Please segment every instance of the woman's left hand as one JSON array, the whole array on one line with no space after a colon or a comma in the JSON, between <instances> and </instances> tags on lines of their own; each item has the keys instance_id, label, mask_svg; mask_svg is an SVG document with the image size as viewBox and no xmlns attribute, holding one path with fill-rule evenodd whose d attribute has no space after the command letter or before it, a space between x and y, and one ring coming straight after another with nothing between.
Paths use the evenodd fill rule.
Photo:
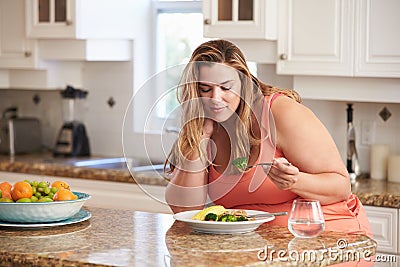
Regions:
<instances>
[{"instance_id":1,"label":"woman's left hand","mask_svg":"<svg viewBox=\"0 0 400 267\"><path fill-rule=\"evenodd\" d=\"M299 169L291 164L284 158L277 158L273 160L273 166L264 166L264 172L268 175L270 179L279 189L284 190L291 190L296 183L298 179Z\"/></svg>"}]
</instances>

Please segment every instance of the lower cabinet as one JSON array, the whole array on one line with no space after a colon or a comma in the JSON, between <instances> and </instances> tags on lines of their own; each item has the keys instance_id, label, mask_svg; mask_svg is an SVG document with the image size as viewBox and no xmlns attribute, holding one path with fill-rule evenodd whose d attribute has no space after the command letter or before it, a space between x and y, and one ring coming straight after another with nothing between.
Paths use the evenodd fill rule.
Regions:
<instances>
[{"instance_id":1,"label":"lower cabinet","mask_svg":"<svg viewBox=\"0 0 400 267\"><path fill-rule=\"evenodd\" d=\"M6 172L0 172L0 181L8 181L12 183L18 181L29 179L27 180L47 181L52 182L61 179L69 184L73 191L89 193L92 197L84 204L87 206L128 210L133 210L164 213L173 213L165 202L164 194L165 190L165 186L144 185L139 187L137 184L117 182L99 181L93 180L62 177L58 177Z\"/></svg>"},{"instance_id":2,"label":"lower cabinet","mask_svg":"<svg viewBox=\"0 0 400 267\"><path fill-rule=\"evenodd\" d=\"M369 220L374 237L378 244L377 252L378 250L375 266L399 266L400 256L400 240L399 209L382 207L368 206L364 206Z\"/></svg>"}]
</instances>

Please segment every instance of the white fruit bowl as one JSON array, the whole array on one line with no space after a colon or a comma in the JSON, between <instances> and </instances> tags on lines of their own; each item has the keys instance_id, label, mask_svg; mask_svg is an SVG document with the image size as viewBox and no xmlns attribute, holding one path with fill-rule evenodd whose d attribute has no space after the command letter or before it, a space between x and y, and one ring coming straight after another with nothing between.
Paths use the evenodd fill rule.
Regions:
<instances>
[{"instance_id":1,"label":"white fruit bowl","mask_svg":"<svg viewBox=\"0 0 400 267\"><path fill-rule=\"evenodd\" d=\"M77 200L46 202L11 203L5 202L0 202L0 221L19 223L36 223L53 222L65 220L75 215L81 208L87 200L91 197L89 194L78 192L72 192L79 197Z\"/></svg>"}]
</instances>

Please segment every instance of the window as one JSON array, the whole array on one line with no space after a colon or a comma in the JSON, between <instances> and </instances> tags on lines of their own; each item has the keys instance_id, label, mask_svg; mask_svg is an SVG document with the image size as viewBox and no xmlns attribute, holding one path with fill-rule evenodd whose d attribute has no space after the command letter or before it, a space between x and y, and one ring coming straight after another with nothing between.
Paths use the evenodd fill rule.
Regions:
<instances>
[{"instance_id":1,"label":"window","mask_svg":"<svg viewBox=\"0 0 400 267\"><path fill-rule=\"evenodd\" d=\"M175 88L178 77L169 77L167 69L181 69L188 61L193 50L207 39L203 37L203 19L201 1L177 1L159 0L154 2L155 32L155 45L154 49L155 57L154 71L159 77L161 73L165 72L166 81L162 84L158 83L156 95L161 97L155 100L154 111L146 127L146 130L154 131L161 130L163 123L167 120L173 120L174 116L173 112L178 105ZM180 72L172 72L178 75Z\"/></svg>"},{"instance_id":2,"label":"window","mask_svg":"<svg viewBox=\"0 0 400 267\"><path fill-rule=\"evenodd\" d=\"M179 105L177 98L176 91L181 72L188 61L194 49L199 45L209 39L203 37L203 25L202 2L198 0L186 1L156 0L153 2L154 30L154 46L152 49L154 57L154 65L153 73L156 73L136 97L137 105L144 106L140 114L135 114L135 128L146 133L159 133L169 128L177 127L180 114ZM255 64L248 63L253 73L256 73Z\"/></svg>"}]
</instances>

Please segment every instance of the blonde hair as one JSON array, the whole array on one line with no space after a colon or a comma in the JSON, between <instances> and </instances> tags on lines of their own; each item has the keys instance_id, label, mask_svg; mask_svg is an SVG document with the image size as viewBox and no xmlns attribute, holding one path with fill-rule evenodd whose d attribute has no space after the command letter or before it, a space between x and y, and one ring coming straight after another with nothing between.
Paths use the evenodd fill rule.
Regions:
<instances>
[{"instance_id":1,"label":"blonde hair","mask_svg":"<svg viewBox=\"0 0 400 267\"><path fill-rule=\"evenodd\" d=\"M178 138L166 160L165 164L170 163L171 173L177 165L182 164L182 159L189 157L191 153L196 152L200 155L201 162L212 164L211 160L207 157L207 153L200 148L201 137L203 128L204 118L204 112L200 101L191 101L200 97L198 85L199 77L199 70L200 66L221 63L236 69L238 71L241 82L241 99L238 107L236 111L237 117L235 131L235 137L241 137L245 133L248 139L239 138L235 139L235 148L231 153L231 158L242 157L249 154L250 146L259 145L260 140L251 129L254 116L252 112L252 104L259 99L260 91L265 97L274 93L280 93L301 102L300 96L293 90L283 90L263 83L251 74L243 54L237 46L230 42L225 40L211 40L200 45L193 52L189 63L186 67L182 76L179 88L178 99L182 106L182 128Z\"/></svg>"}]
</instances>

